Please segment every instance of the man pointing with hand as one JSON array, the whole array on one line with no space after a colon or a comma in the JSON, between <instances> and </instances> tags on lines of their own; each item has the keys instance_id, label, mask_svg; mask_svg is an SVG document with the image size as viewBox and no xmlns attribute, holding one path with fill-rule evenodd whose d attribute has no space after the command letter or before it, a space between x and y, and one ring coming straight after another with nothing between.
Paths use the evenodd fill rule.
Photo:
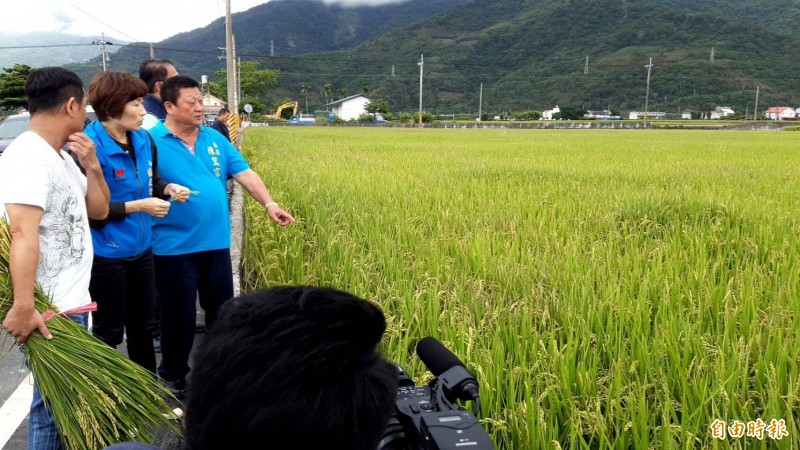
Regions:
<instances>
[{"instance_id":1,"label":"man pointing with hand","mask_svg":"<svg viewBox=\"0 0 800 450\"><path fill-rule=\"evenodd\" d=\"M230 220L226 180L233 178L257 201L263 206L271 220L282 227L294 223L294 218L274 201L260 176L253 170L230 142L214 130L203 126L204 112L199 84L190 77L176 76L166 80L160 87L167 114L166 120L150 130L159 150L159 167L163 178L194 190L186 203L172 205L168 216L155 220L153 250L155 257L157 291L160 299L162 360L157 373L175 395L181 396L189 370L188 361L194 340L196 297L205 311L206 325L212 326L221 305L233 297L233 281L230 254Z\"/></svg>"}]
</instances>

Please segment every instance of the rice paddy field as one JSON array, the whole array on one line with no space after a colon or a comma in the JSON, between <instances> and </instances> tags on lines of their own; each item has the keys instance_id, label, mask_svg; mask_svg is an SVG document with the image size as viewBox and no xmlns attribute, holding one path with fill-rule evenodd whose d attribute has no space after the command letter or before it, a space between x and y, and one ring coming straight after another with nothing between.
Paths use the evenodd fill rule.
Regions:
<instances>
[{"instance_id":1,"label":"rice paddy field","mask_svg":"<svg viewBox=\"0 0 800 450\"><path fill-rule=\"evenodd\" d=\"M243 286L247 290L282 284L325 285L347 290L381 305L389 321L383 347L386 356L406 369L419 386L432 378L414 352L415 342L426 335L439 339L475 373L480 384L483 424L498 449L800 449L800 177L800 144L797 133L732 131L423 129L304 127L248 128L243 150L279 202L299 220L296 225L282 229L272 225L260 205L247 199Z\"/></svg>"}]
</instances>

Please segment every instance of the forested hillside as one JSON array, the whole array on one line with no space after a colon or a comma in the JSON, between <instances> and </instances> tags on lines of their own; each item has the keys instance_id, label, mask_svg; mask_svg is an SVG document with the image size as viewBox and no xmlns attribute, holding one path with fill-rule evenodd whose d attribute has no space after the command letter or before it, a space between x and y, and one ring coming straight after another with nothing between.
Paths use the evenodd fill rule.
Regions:
<instances>
[{"instance_id":1,"label":"forested hillside","mask_svg":"<svg viewBox=\"0 0 800 450\"><path fill-rule=\"evenodd\" d=\"M798 23L800 23L800 0L664 0L659 0L662 5L681 11L692 12L702 12L730 19L738 20L758 25L771 31L794 37L797 32Z\"/></svg>"},{"instance_id":2,"label":"forested hillside","mask_svg":"<svg viewBox=\"0 0 800 450\"><path fill-rule=\"evenodd\" d=\"M464 113L477 111L482 83L484 110L500 112L551 108L556 105L595 109L642 110L645 99L647 71L645 65L653 58L649 109L666 111L707 110L723 104L743 111L753 107L756 88L760 89L762 104L800 104L794 75L800 67L795 57L800 49L797 39L752 24L704 13L687 13L665 7L661 1L589 0L534 1L512 0L481 0L455 8L431 20L385 34L349 51L311 57L301 64L295 59L274 59L269 61L282 70L282 84L290 94L301 82L317 85L327 81L354 94L366 86L373 97L386 99L397 109L414 109L417 104L420 54L424 54L424 105L433 113Z\"/></svg>"},{"instance_id":3,"label":"forested hillside","mask_svg":"<svg viewBox=\"0 0 800 450\"><path fill-rule=\"evenodd\" d=\"M267 104L300 99L301 86L310 86L309 109L325 109L324 85L330 85L335 99L361 92L387 101L393 112L418 108L421 54L424 108L432 113L451 114L476 113L482 86L483 110L490 113L548 109L557 105L586 109L641 110L645 101L648 62L653 58L649 96L650 111L706 111L722 104L743 112L754 107L756 88L760 94L760 105L800 105L795 75L800 69L800 41L791 32L790 18L800 15L798 1L714 0L693 3L688 0L420 0L380 7L341 8L313 0L276 0L233 16L239 59L259 62L261 68L280 70L279 85L260 100ZM224 46L224 25L221 19L207 27L173 37L155 46L156 57L174 59L182 73L197 77L225 67L216 48ZM127 47L115 55L114 68L134 70L150 54L147 45ZM75 68L88 80L96 66Z\"/></svg>"}]
</instances>

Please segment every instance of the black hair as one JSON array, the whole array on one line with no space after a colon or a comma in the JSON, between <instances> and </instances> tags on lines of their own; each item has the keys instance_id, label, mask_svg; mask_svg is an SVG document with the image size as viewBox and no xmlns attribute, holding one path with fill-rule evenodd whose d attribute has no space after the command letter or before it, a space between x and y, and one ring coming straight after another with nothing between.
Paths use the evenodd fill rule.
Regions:
<instances>
[{"instance_id":1,"label":"black hair","mask_svg":"<svg viewBox=\"0 0 800 450\"><path fill-rule=\"evenodd\" d=\"M299 286L271 288L233 299L224 305L220 315L198 348L188 383L186 402L186 443L190 450L234 448L313 450L323 449L374 450L382 437L395 402L398 377L396 369L381 356L377 349L386 326L383 313L376 305L348 293L330 288Z\"/></svg>"},{"instance_id":2,"label":"black hair","mask_svg":"<svg viewBox=\"0 0 800 450\"><path fill-rule=\"evenodd\" d=\"M229 113L229 111L228 109L223 107L218 111L218 115L220 116Z\"/></svg>"},{"instance_id":3,"label":"black hair","mask_svg":"<svg viewBox=\"0 0 800 450\"><path fill-rule=\"evenodd\" d=\"M187 88L199 88L200 86L198 82L191 77L178 75L168 79L161 85L160 94L162 101L172 103L173 105L177 105L178 98L180 97L180 90Z\"/></svg>"},{"instance_id":4,"label":"black hair","mask_svg":"<svg viewBox=\"0 0 800 450\"><path fill-rule=\"evenodd\" d=\"M147 86L147 93L154 93L156 83L160 81L162 82L167 79L167 66L175 66L171 60L167 59L150 59L142 62L139 69L139 78L145 82Z\"/></svg>"},{"instance_id":5,"label":"black hair","mask_svg":"<svg viewBox=\"0 0 800 450\"><path fill-rule=\"evenodd\" d=\"M28 77L25 86L25 91L28 102L28 111L33 114L40 112L54 112L73 97L81 103L85 95L82 80L72 71L59 67L45 67L34 70Z\"/></svg>"}]
</instances>

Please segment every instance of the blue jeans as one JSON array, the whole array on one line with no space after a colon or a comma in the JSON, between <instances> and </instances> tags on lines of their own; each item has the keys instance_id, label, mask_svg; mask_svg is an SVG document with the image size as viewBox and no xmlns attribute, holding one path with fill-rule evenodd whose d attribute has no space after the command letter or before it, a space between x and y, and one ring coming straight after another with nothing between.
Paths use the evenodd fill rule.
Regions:
<instances>
[{"instance_id":1,"label":"blue jeans","mask_svg":"<svg viewBox=\"0 0 800 450\"><path fill-rule=\"evenodd\" d=\"M46 407L40 393L34 374L34 382L33 399L29 414L28 441L28 450L63 450L58 431L53 416ZM67 317L85 328L88 328L88 313L81 313L67 316Z\"/></svg>"}]
</instances>

